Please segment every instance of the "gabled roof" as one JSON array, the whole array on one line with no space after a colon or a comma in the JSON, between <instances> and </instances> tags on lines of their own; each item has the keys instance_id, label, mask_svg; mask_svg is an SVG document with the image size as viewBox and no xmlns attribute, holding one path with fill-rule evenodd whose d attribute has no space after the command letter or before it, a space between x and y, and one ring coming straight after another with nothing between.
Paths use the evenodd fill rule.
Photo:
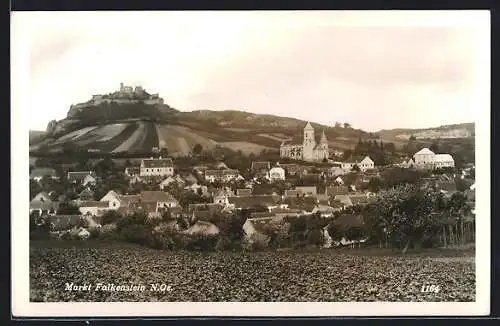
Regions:
<instances>
[{"instance_id":1,"label":"gabled roof","mask_svg":"<svg viewBox=\"0 0 500 326\"><path fill-rule=\"evenodd\" d=\"M47 192L43 191L39 193L33 197L32 202L51 202L50 196L49 196ZM48 199L46 200L41 201L39 200L35 200L36 197L43 197Z\"/></svg>"},{"instance_id":2,"label":"gabled roof","mask_svg":"<svg viewBox=\"0 0 500 326\"><path fill-rule=\"evenodd\" d=\"M140 194L141 202L144 203L148 203L167 202L177 202L177 200L170 194L166 192L160 191L141 191L141 196Z\"/></svg>"},{"instance_id":3,"label":"gabled roof","mask_svg":"<svg viewBox=\"0 0 500 326\"><path fill-rule=\"evenodd\" d=\"M119 196L118 196L121 203L123 205L127 206L131 204L139 202L141 198L140 195L121 195Z\"/></svg>"},{"instance_id":4,"label":"gabled roof","mask_svg":"<svg viewBox=\"0 0 500 326\"><path fill-rule=\"evenodd\" d=\"M93 207L104 208L108 208L109 206L109 202L107 201L81 201L78 206L81 207Z\"/></svg>"},{"instance_id":5,"label":"gabled roof","mask_svg":"<svg viewBox=\"0 0 500 326\"><path fill-rule=\"evenodd\" d=\"M424 148L422 149L413 155L434 155L436 154L427 148Z\"/></svg>"},{"instance_id":6,"label":"gabled roof","mask_svg":"<svg viewBox=\"0 0 500 326\"><path fill-rule=\"evenodd\" d=\"M317 190L316 186L299 186L295 187L295 190L300 193L310 193L317 194Z\"/></svg>"},{"instance_id":7,"label":"gabled roof","mask_svg":"<svg viewBox=\"0 0 500 326\"><path fill-rule=\"evenodd\" d=\"M434 162L454 162L454 161L453 157L449 154L436 154L434 157Z\"/></svg>"},{"instance_id":8,"label":"gabled roof","mask_svg":"<svg viewBox=\"0 0 500 326\"><path fill-rule=\"evenodd\" d=\"M334 198L334 200L340 201L343 205L348 206L352 206L353 204L350 198L350 196L346 195L336 195Z\"/></svg>"},{"instance_id":9,"label":"gabled roof","mask_svg":"<svg viewBox=\"0 0 500 326\"><path fill-rule=\"evenodd\" d=\"M304 130L314 130L314 129L310 123L311 122L307 122L306 127L305 125Z\"/></svg>"},{"instance_id":10,"label":"gabled roof","mask_svg":"<svg viewBox=\"0 0 500 326\"><path fill-rule=\"evenodd\" d=\"M141 164L141 168L142 166L145 168L158 168L173 167L173 163L171 159L169 158L165 159L146 159L142 160Z\"/></svg>"},{"instance_id":11,"label":"gabled roof","mask_svg":"<svg viewBox=\"0 0 500 326\"><path fill-rule=\"evenodd\" d=\"M280 201L280 196L266 195L255 195L257 196L239 197L228 197L229 203L234 205L237 208L245 209L250 208L257 206L264 206L268 207L277 205Z\"/></svg>"},{"instance_id":12,"label":"gabled roof","mask_svg":"<svg viewBox=\"0 0 500 326\"><path fill-rule=\"evenodd\" d=\"M215 203L199 203L195 204L189 204L188 207L188 212L199 211L207 211L211 213L216 212L220 212L224 207L225 206Z\"/></svg>"},{"instance_id":13,"label":"gabled roof","mask_svg":"<svg viewBox=\"0 0 500 326\"><path fill-rule=\"evenodd\" d=\"M80 197L85 195L88 196L93 196L94 194L94 193L91 189L87 188L86 188L82 191L81 191L79 195Z\"/></svg>"},{"instance_id":14,"label":"gabled roof","mask_svg":"<svg viewBox=\"0 0 500 326\"><path fill-rule=\"evenodd\" d=\"M314 197L289 197L285 198L284 203L287 204L290 209L299 209L304 210L308 212L311 212L318 203L316 198Z\"/></svg>"}]
</instances>

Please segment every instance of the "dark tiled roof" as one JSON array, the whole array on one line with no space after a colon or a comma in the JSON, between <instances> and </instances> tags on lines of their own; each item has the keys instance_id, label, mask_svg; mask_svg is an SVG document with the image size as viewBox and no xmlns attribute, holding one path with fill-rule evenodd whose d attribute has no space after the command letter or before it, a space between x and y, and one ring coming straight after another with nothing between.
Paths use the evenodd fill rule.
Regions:
<instances>
[{"instance_id":1,"label":"dark tiled roof","mask_svg":"<svg viewBox=\"0 0 500 326\"><path fill-rule=\"evenodd\" d=\"M316 186L298 186L294 189L297 191L302 194L307 194L311 193L314 195L315 195L317 194L317 190Z\"/></svg>"},{"instance_id":2,"label":"dark tiled roof","mask_svg":"<svg viewBox=\"0 0 500 326\"><path fill-rule=\"evenodd\" d=\"M166 192L160 191L142 191L140 196L141 200L141 202L146 203L169 202L176 201L177 201L173 196Z\"/></svg>"},{"instance_id":3,"label":"dark tiled roof","mask_svg":"<svg viewBox=\"0 0 500 326\"><path fill-rule=\"evenodd\" d=\"M278 204L280 200L280 196L266 195L242 197L229 197L228 200L230 204L234 204L236 208L249 208L257 206L264 206L268 207L270 206L274 206Z\"/></svg>"},{"instance_id":4,"label":"dark tiled roof","mask_svg":"<svg viewBox=\"0 0 500 326\"><path fill-rule=\"evenodd\" d=\"M156 168L173 167L173 164L171 159L146 159L142 161L144 165L144 168Z\"/></svg>"},{"instance_id":5,"label":"dark tiled roof","mask_svg":"<svg viewBox=\"0 0 500 326\"><path fill-rule=\"evenodd\" d=\"M54 169L50 168L34 168L31 172L30 177L31 179L37 177L49 176L54 177L56 176L56 172Z\"/></svg>"},{"instance_id":6,"label":"dark tiled roof","mask_svg":"<svg viewBox=\"0 0 500 326\"><path fill-rule=\"evenodd\" d=\"M345 195L348 194L348 187L346 186L335 186L331 187L328 187L326 190L326 194L329 196L341 195Z\"/></svg>"},{"instance_id":7,"label":"dark tiled roof","mask_svg":"<svg viewBox=\"0 0 500 326\"><path fill-rule=\"evenodd\" d=\"M220 212L223 208L223 206L219 204L209 203L201 203L199 204L189 204L188 208L188 212L199 211L207 211L212 213L213 212Z\"/></svg>"},{"instance_id":8,"label":"dark tiled roof","mask_svg":"<svg viewBox=\"0 0 500 326\"><path fill-rule=\"evenodd\" d=\"M109 206L109 202L107 201L83 201L79 203L79 207L93 207L104 208L108 208Z\"/></svg>"},{"instance_id":9,"label":"dark tiled roof","mask_svg":"<svg viewBox=\"0 0 500 326\"><path fill-rule=\"evenodd\" d=\"M244 188L246 189L237 189L237 196L251 196L252 194L252 189Z\"/></svg>"},{"instance_id":10,"label":"dark tiled roof","mask_svg":"<svg viewBox=\"0 0 500 326\"><path fill-rule=\"evenodd\" d=\"M285 199L284 203L287 204L290 209L302 209L308 212L311 212L317 204L317 199L314 197L289 197Z\"/></svg>"},{"instance_id":11,"label":"dark tiled roof","mask_svg":"<svg viewBox=\"0 0 500 326\"><path fill-rule=\"evenodd\" d=\"M234 175L238 175L238 170L230 169L223 169L221 170L207 170L205 173L206 176L217 176Z\"/></svg>"},{"instance_id":12,"label":"dark tiled roof","mask_svg":"<svg viewBox=\"0 0 500 326\"><path fill-rule=\"evenodd\" d=\"M58 209L60 205L60 203L58 202L44 202L37 201L33 202L30 202L30 209L35 209L40 210L38 209L45 210Z\"/></svg>"}]
</instances>

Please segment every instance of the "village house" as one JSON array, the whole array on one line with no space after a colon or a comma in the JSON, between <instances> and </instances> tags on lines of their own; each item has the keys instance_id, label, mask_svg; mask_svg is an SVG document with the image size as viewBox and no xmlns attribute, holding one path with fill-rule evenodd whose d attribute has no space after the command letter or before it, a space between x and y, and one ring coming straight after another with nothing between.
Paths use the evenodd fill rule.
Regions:
<instances>
[{"instance_id":1,"label":"village house","mask_svg":"<svg viewBox=\"0 0 500 326\"><path fill-rule=\"evenodd\" d=\"M348 239L344 236L340 239L332 239L328 231L331 225L334 224L341 229L345 229L347 227L357 227L361 228L365 225L362 216L359 215L343 214L336 219L328 225L323 228L323 234L325 241L323 245L324 248L328 248L336 246L354 246L354 245L366 242L367 238L357 239Z\"/></svg>"},{"instance_id":2,"label":"village house","mask_svg":"<svg viewBox=\"0 0 500 326\"><path fill-rule=\"evenodd\" d=\"M78 184L85 186L95 185L97 182L94 171L78 171L76 172L68 172L68 179L71 183Z\"/></svg>"},{"instance_id":3,"label":"village house","mask_svg":"<svg viewBox=\"0 0 500 326\"><path fill-rule=\"evenodd\" d=\"M277 208L271 209L271 213L275 216L279 218L290 217L298 217L306 213L305 211L300 209L296 209L284 208L279 207Z\"/></svg>"},{"instance_id":4,"label":"village house","mask_svg":"<svg viewBox=\"0 0 500 326\"><path fill-rule=\"evenodd\" d=\"M177 183L177 185L181 187L185 185L185 181L178 175L174 176L169 176L162 181L159 185L160 189L163 190L171 184L173 183Z\"/></svg>"},{"instance_id":5,"label":"village house","mask_svg":"<svg viewBox=\"0 0 500 326\"><path fill-rule=\"evenodd\" d=\"M334 200L335 201L337 201L341 203L343 209L353 206L353 204L351 200L349 195L335 195Z\"/></svg>"},{"instance_id":6,"label":"village house","mask_svg":"<svg viewBox=\"0 0 500 326\"><path fill-rule=\"evenodd\" d=\"M221 170L209 170L205 171L205 180L209 182L213 182L217 181L222 182L227 182L238 179L239 177L239 172L238 170L230 169L225 169Z\"/></svg>"},{"instance_id":7,"label":"village house","mask_svg":"<svg viewBox=\"0 0 500 326\"><path fill-rule=\"evenodd\" d=\"M284 194L283 197L286 198L291 197L295 197L299 196L299 191L298 191L294 189L286 189L288 190L284 190Z\"/></svg>"},{"instance_id":8,"label":"village house","mask_svg":"<svg viewBox=\"0 0 500 326\"><path fill-rule=\"evenodd\" d=\"M280 196L274 195L252 195L254 196L242 197L235 197L237 196L228 197L228 206L232 209L240 210L243 209L248 209L252 208L261 207L265 208L269 211L275 208L281 207L281 200Z\"/></svg>"},{"instance_id":9,"label":"village house","mask_svg":"<svg viewBox=\"0 0 500 326\"><path fill-rule=\"evenodd\" d=\"M317 187L315 186L298 186L294 189L298 192L299 196L311 196L316 197L317 195Z\"/></svg>"},{"instance_id":10,"label":"village house","mask_svg":"<svg viewBox=\"0 0 500 326\"><path fill-rule=\"evenodd\" d=\"M44 191L43 191L39 193L32 198L31 202L52 202L49 195Z\"/></svg>"},{"instance_id":11,"label":"village house","mask_svg":"<svg viewBox=\"0 0 500 326\"><path fill-rule=\"evenodd\" d=\"M78 203L80 213L83 215L87 215L100 216L110 209L109 206L109 202L103 201L96 201L93 200L89 201L83 201Z\"/></svg>"},{"instance_id":12,"label":"village house","mask_svg":"<svg viewBox=\"0 0 500 326\"><path fill-rule=\"evenodd\" d=\"M330 168L328 174L329 177L336 177L345 174L344 170L342 167L342 163L340 162L334 162Z\"/></svg>"},{"instance_id":13,"label":"village house","mask_svg":"<svg viewBox=\"0 0 500 326\"><path fill-rule=\"evenodd\" d=\"M318 200L314 197L310 196L312 197L289 197L285 198L283 202L283 206L289 209L294 209L303 211L308 214L310 214L318 204Z\"/></svg>"},{"instance_id":14,"label":"village house","mask_svg":"<svg viewBox=\"0 0 500 326\"><path fill-rule=\"evenodd\" d=\"M213 203L218 204L224 205L225 206L229 204L228 198L232 196L234 196L234 194L230 189L226 188L225 189L221 189L217 191L212 195L213 199Z\"/></svg>"},{"instance_id":15,"label":"village house","mask_svg":"<svg viewBox=\"0 0 500 326\"><path fill-rule=\"evenodd\" d=\"M33 168L30 174L30 179L35 181L38 182L45 176L47 176L51 178L56 180L60 178L57 175L56 170L51 168Z\"/></svg>"},{"instance_id":16,"label":"village house","mask_svg":"<svg viewBox=\"0 0 500 326\"><path fill-rule=\"evenodd\" d=\"M201 220L197 220L196 222L187 229L183 231L182 232L182 233L193 236L193 235L204 236L211 236L216 235L220 233L220 229L214 224L206 221Z\"/></svg>"},{"instance_id":17,"label":"village house","mask_svg":"<svg viewBox=\"0 0 500 326\"><path fill-rule=\"evenodd\" d=\"M436 154L432 151L427 148L424 148L414 154L413 159L412 166L419 168L429 169L449 167L454 167L455 165L453 157L449 154ZM408 162L406 167L410 167L410 163Z\"/></svg>"},{"instance_id":18,"label":"village house","mask_svg":"<svg viewBox=\"0 0 500 326\"><path fill-rule=\"evenodd\" d=\"M174 175L174 168L172 160L169 158L161 158L157 159L153 158L147 159L142 159L140 167L140 177L149 177L153 176L158 177L165 177Z\"/></svg>"},{"instance_id":19,"label":"village house","mask_svg":"<svg viewBox=\"0 0 500 326\"><path fill-rule=\"evenodd\" d=\"M145 211L148 215L148 217L161 217L161 214L167 210L165 209L175 208L179 206L178 201L170 194L166 192L160 191L142 191L140 194L140 198L138 202L133 205L136 210L141 210Z\"/></svg>"},{"instance_id":20,"label":"village house","mask_svg":"<svg viewBox=\"0 0 500 326\"><path fill-rule=\"evenodd\" d=\"M269 170L269 180L273 182L281 180L285 180L285 171L282 167L278 166L275 166Z\"/></svg>"},{"instance_id":21,"label":"village house","mask_svg":"<svg viewBox=\"0 0 500 326\"><path fill-rule=\"evenodd\" d=\"M196 183L194 183L190 185L184 187L184 190L190 191L194 193L198 194L201 189L201 194L202 196L207 194L208 190L208 187L203 185L200 185Z\"/></svg>"},{"instance_id":22,"label":"village house","mask_svg":"<svg viewBox=\"0 0 500 326\"><path fill-rule=\"evenodd\" d=\"M145 181L147 180L143 179L147 177L142 178L138 175L133 175L129 180L129 184L132 185L139 184L147 182Z\"/></svg>"},{"instance_id":23,"label":"village house","mask_svg":"<svg viewBox=\"0 0 500 326\"><path fill-rule=\"evenodd\" d=\"M374 162L369 156L365 156L357 165L359 167L360 171L364 172L367 170L374 169L375 165L374 166Z\"/></svg>"},{"instance_id":24,"label":"village house","mask_svg":"<svg viewBox=\"0 0 500 326\"><path fill-rule=\"evenodd\" d=\"M59 202L54 202L50 199L49 195L45 192L41 192L34 197L30 202L29 209L29 213L31 214L34 212L38 213L39 216L47 214L49 215L53 215L57 214L60 204Z\"/></svg>"},{"instance_id":25,"label":"village house","mask_svg":"<svg viewBox=\"0 0 500 326\"><path fill-rule=\"evenodd\" d=\"M91 189L87 187L82 191L79 193L78 198L81 201L89 201L94 199L94 193Z\"/></svg>"},{"instance_id":26,"label":"village house","mask_svg":"<svg viewBox=\"0 0 500 326\"><path fill-rule=\"evenodd\" d=\"M335 212L339 211L342 209L332 207L328 205L317 204L313 209L311 212L313 214L320 214L321 217L326 218L331 217L333 216Z\"/></svg>"},{"instance_id":27,"label":"village house","mask_svg":"<svg viewBox=\"0 0 500 326\"><path fill-rule=\"evenodd\" d=\"M101 202L103 202L107 203L109 209L116 210L120 208L122 204L121 197L120 199L121 196L113 190L110 190L107 194L100 199Z\"/></svg>"}]
</instances>

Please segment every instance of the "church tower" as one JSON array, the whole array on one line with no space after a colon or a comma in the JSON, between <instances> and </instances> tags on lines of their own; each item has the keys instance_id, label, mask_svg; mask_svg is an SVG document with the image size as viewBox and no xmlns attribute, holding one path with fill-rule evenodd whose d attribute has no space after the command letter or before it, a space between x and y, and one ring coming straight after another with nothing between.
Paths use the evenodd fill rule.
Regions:
<instances>
[{"instance_id":1,"label":"church tower","mask_svg":"<svg viewBox=\"0 0 500 326\"><path fill-rule=\"evenodd\" d=\"M320 142L320 144L318 147L318 159L321 160L327 159L329 158L329 154L328 143L324 130L323 130Z\"/></svg>"},{"instance_id":2,"label":"church tower","mask_svg":"<svg viewBox=\"0 0 500 326\"><path fill-rule=\"evenodd\" d=\"M316 146L316 143L314 133L314 129L310 123L311 122L308 122L304 129L303 150L303 159L306 161L310 161L314 160L314 150Z\"/></svg>"}]
</instances>

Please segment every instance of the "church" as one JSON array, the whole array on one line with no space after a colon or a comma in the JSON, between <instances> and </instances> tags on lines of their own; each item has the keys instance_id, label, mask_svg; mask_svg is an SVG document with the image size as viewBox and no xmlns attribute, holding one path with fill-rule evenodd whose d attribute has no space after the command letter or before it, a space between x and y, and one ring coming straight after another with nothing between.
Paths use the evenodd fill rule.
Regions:
<instances>
[{"instance_id":1,"label":"church","mask_svg":"<svg viewBox=\"0 0 500 326\"><path fill-rule=\"evenodd\" d=\"M314 129L308 121L304 129L303 143L299 143L283 142L280 147L280 157L313 162L320 162L329 159L329 153L328 142L325 134L323 130L319 143L316 141Z\"/></svg>"}]
</instances>

